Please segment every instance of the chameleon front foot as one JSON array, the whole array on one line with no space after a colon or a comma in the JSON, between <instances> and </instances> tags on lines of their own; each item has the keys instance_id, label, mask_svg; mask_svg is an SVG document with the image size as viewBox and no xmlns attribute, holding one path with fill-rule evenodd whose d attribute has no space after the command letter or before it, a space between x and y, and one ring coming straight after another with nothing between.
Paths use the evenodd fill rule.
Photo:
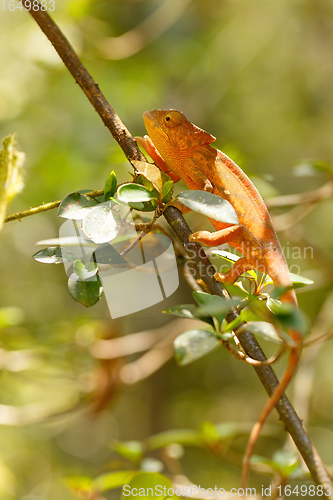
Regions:
<instances>
[{"instance_id":1,"label":"chameleon front foot","mask_svg":"<svg viewBox=\"0 0 333 500\"><path fill-rule=\"evenodd\" d=\"M195 233L194 233L189 237L189 241L192 242L197 242L202 244L206 246L213 246L212 243L214 239L213 237L213 233L212 233L208 231L199 231Z\"/></svg>"}]
</instances>

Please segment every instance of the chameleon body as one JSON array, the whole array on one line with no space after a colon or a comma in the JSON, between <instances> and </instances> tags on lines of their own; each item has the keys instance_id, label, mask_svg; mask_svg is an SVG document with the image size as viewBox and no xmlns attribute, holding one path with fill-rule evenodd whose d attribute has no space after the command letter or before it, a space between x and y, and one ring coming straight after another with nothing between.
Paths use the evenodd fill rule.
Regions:
<instances>
[{"instance_id":1,"label":"chameleon body","mask_svg":"<svg viewBox=\"0 0 333 500\"><path fill-rule=\"evenodd\" d=\"M245 173L229 158L222 152L214 148L210 145L216 138L194 125L181 112L174 110L152 110L144 113L143 118L149 136L136 138L161 170L169 174L172 180L176 181L181 178L190 190L206 190L229 201L237 213L239 224L229 224L211 220L217 232L200 231L193 234L191 239L207 246L215 246L227 243L240 251L243 255L225 275L217 273L216 278L226 284L233 284L245 270L256 269L269 275L277 287L292 287L289 270L267 209L259 193ZM243 470L243 486L246 482L249 468L249 461L264 422L287 388L297 367L300 356L302 342L300 333L294 330L289 332L293 341L286 370L281 381L269 399L251 433L245 454ZM292 303L297 307L297 300L293 288L282 294L281 300Z\"/></svg>"}]
</instances>

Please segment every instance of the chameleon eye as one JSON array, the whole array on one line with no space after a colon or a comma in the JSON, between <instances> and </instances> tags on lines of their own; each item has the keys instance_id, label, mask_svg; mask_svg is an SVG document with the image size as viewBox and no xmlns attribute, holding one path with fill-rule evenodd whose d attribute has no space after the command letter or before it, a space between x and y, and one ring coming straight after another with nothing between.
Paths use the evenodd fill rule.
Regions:
<instances>
[{"instance_id":1,"label":"chameleon eye","mask_svg":"<svg viewBox=\"0 0 333 500\"><path fill-rule=\"evenodd\" d=\"M177 126L183 121L183 117L182 113L178 112L179 111L172 110L165 115L164 120L165 125L169 128L173 128Z\"/></svg>"}]
</instances>

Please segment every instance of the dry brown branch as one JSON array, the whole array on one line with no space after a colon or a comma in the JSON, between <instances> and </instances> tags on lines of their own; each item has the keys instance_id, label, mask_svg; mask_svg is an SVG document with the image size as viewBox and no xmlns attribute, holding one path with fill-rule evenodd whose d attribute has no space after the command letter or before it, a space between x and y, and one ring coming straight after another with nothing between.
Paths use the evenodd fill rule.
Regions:
<instances>
[{"instance_id":1,"label":"dry brown branch","mask_svg":"<svg viewBox=\"0 0 333 500\"><path fill-rule=\"evenodd\" d=\"M279 196L265 200L266 204L269 209L271 208L289 206L298 205L303 204L316 203L333 196L333 182L329 181L318 189L308 192Z\"/></svg>"},{"instance_id":2,"label":"dry brown branch","mask_svg":"<svg viewBox=\"0 0 333 500\"><path fill-rule=\"evenodd\" d=\"M154 330L147 330L117 338L98 340L91 346L91 354L98 359L112 359L146 351L154 347L162 341L165 341L169 334L172 339L177 337L186 328L193 328L196 322L194 320L180 319L176 319L166 325ZM168 345L168 342L165 342L161 345Z\"/></svg>"},{"instance_id":3,"label":"dry brown branch","mask_svg":"<svg viewBox=\"0 0 333 500\"><path fill-rule=\"evenodd\" d=\"M138 353L148 351L138 359L125 365L120 369L119 374L120 381L124 384L132 385L150 376L164 365L167 361L173 357L173 342L176 337L186 330L201 325L200 321L181 319L176 319L164 326L154 330L148 330L117 338L105 340L99 340L94 343L91 348L91 352L93 356L99 359L113 359Z\"/></svg>"},{"instance_id":4,"label":"dry brown branch","mask_svg":"<svg viewBox=\"0 0 333 500\"><path fill-rule=\"evenodd\" d=\"M312 212L316 207L316 203L311 203L313 204L308 204L297 206L282 214L273 216L274 227L277 232L285 231L293 227L300 222Z\"/></svg>"}]
</instances>

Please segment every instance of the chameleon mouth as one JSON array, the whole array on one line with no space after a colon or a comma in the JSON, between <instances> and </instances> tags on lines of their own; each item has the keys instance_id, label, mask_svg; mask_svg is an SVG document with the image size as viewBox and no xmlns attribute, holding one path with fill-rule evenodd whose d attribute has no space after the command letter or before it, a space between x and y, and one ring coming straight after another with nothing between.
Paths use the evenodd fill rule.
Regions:
<instances>
[{"instance_id":1,"label":"chameleon mouth","mask_svg":"<svg viewBox=\"0 0 333 500\"><path fill-rule=\"evenodd\" d=\"M143 115L143 118L146 119L151 119L155 117L157 117L158 113L158 110L153 110L149 111L145 111Z\"/></svg>"},{"instance_id":2,"label":"chameleon mouth","mask_svg":"<svg viewBox=\"0 0 333 500\"><path fill-rule=\"evenodd\" d=\"M167 112L164 110L150 110L152 111L148 111L144 112L143 117L144 123L147 130L148 134L152 133L153 129L158 126L161 121L162 116Z\"/></svg>"},{"instance_id":3,"label":"chameleon mouth","mask_svg":"<svg viewBox=\"0 0 333 500\"><path fill-rule=\"evenodd\" d=\"M153 126L154 122L155 122L157 117L157 113L156 110L152 110L154 111L148 111L144 112L143 117L144 122L147 127L147 125Z\"/></svg>"},{"instance_id":4,"label":"chameleon mouth","mask_svg":"<svg viewBox=\"0 0 333 500\"><path fill-rule=\"evenodd\" d=\"M147 122L153 124L159 121L166 112L167 114L167 111L165 110L150 110L152 111L148 111L144 112L143 117L145 123Z\"/></svg>"}]
</instances>

